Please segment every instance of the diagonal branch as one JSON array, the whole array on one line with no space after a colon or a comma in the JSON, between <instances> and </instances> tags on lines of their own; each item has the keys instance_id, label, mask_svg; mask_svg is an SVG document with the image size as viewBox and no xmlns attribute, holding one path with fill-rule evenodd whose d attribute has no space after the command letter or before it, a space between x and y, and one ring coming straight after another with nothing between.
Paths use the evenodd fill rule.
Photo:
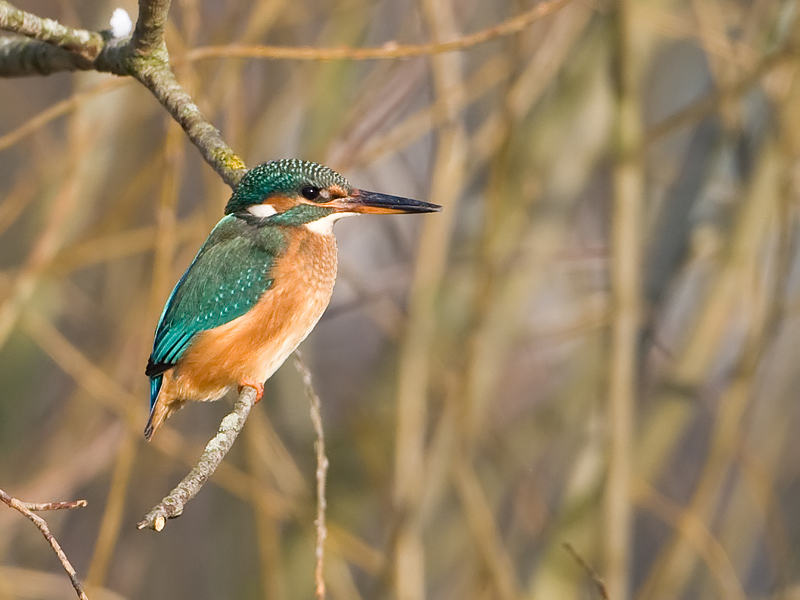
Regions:
<instances>
[{"instance_id":1,"label":"diagonal branch","mask_svg":"<svg viewBox=\"0 0 800 600\"><path fill-rule=\"evenodd\" d=\"M164 529L167 519L180 516L185 506L197 493L214 472L232 446L241 431L253 405L255 404L257 392L254 388L244 387L232 411L222 420L218 432L206 446L197 464L179 484L137 524L138 529L150 528L158 532Z\"/></svg>"},{"instance_id":2,"label":"diagonal branch","mask_svg":"<svg viewBox=\"0 0 800 600\"><path fill-rule=\"evenodd\" d=\"M24 515L36 525L55 552L64 569L68 575L76 593L81 600L88 600L86 595L78 578L77 573L58 542L51 532L46 521L32 511L67 509L86 506L86 500L80 500L72 502L63 502L39 504L23 502L9 495L0 488L0 500Z\"/></svg>"},{"instance_id":3,"label":"diagonal branch","mask_svg":"<svg viewBox=\"0 0 800 600\"><path fill-rule=\"evenodd\" d=\"M0 77L17 77L29 75L45 75L60 71L93 70L133 77L146 86L180 125L205 159L231 188L237 184L247 167L223 140L219 131L203 116L191 97L178 82L171 68L164 38L164 30L170 5L169 0L139 0L140 13L133 34L129 39L114 38L107 34L73 29L15 8L5 0L0 0L0 29L27 35L30 39L6 38L0 39Z\"/></svg>"},{"instance_id":4,"label":"diagonal branch","mask_svg":"<svg viewBox=\"0 0 800 600\"><path fill-rule=\"evenodd\" d=\"M190 95L179 83L168 63L150 60L146 60L142 66L134 69L133 76L145 86L180 125L189 138L198 149L208 164L212 166L226 183L233 188L246 171L246 166L222 138L220 131L204 117Z\"/></svg>"}]
</instances>

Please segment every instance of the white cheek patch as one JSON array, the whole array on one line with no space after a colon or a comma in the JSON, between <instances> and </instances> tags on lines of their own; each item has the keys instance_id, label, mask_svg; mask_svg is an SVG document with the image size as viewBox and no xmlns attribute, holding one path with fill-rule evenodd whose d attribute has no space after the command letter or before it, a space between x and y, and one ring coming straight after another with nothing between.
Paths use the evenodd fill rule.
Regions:
<instances>
[{"instance_id":1,"label":"white cheek patch","mask_svg":"<svg viewBox=\"0 0 800 600\"><path fill-rule=\"evenodd\" d=\"M256 205L248 206L247 211L255 217L264 218L277 214L276 208L270 204L260 204Z\"/></svg>"},{"instance_id":2,"label":"white cheek patch","mask_svg":"<svg viewBox=\"0 0 800 600\"><path fill-rule=\"evenodd\" d=\"M315 233L325 235L331 235L334 223L340 219L345 217L357 215L359 213L347 212L339 212L337 213L333 213L315 221L305 224L306 228Z\"/></svg>"}]
</instances>

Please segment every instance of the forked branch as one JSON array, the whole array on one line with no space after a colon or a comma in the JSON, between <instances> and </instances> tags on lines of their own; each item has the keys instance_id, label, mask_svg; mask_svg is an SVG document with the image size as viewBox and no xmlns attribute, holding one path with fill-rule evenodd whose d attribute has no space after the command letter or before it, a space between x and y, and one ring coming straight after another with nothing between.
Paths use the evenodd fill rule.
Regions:
<instances>
[{"instance_id":1,"label":"forked branch","mask_svg":"<svg viewBox=\"0 0 800 600\"><path fill-rule=\"evenodd\" d=\"M34 511L69 509L87 506L87 502L83 500L68 502L42 503L31 503L25 502L11 496L0 488L0 500L24 515L35 524L53 549L67 574L76 593L81 600L88 600L75 570L58 542L50 530L46 521L34 513Z\"/></svg>"}]
</instances>

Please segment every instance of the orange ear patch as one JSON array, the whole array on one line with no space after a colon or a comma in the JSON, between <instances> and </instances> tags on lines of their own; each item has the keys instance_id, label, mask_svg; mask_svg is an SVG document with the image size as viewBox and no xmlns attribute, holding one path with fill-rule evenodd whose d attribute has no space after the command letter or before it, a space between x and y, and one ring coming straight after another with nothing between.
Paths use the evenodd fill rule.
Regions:
<instances>
[{"instance_id":1,"label":"orange ear patch","mask_svg":"<svg viewBox=\"0 0 800 600\"><path fill-rule=\"evenodd\" d=\"M278 213L282 213L297 205L298 201L294 198L287 196L273 196L269 198L269 203L275 208Z\"/></svg>"},{"instance_id":2,"label":"orange ear patch","mask_svg":"<svg viewBox=\"0 0 800 600\"><path fill-rule=\"evenodd\" d=\"M344 198L349 196L349 193L343 187L334 184L328 188L330 193L331 199Z\"/></svg>"}]
</instances>

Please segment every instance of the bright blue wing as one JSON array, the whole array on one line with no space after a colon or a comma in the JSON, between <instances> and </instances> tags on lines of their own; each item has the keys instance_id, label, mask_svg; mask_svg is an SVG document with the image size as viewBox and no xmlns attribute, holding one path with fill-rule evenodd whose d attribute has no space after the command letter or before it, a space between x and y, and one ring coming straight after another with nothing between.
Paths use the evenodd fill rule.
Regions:
<instances>
[{"instance_id":1,"label":"bright blue wing","mask_svg":"<svg viewBox=\"0 0 800 600\"><path fill-rule=\"evenodd\" d=\"M156 330L153 349L145 372L151 379L151 408L161 386L162 374L177 363L198 333L221 326L243 315L251 309L272 284L270 274L277 256L285 246L283 236L274 228L249 226L243 219L229 214L218 223L170 295Z\"/></svg>"}]
</instances>

